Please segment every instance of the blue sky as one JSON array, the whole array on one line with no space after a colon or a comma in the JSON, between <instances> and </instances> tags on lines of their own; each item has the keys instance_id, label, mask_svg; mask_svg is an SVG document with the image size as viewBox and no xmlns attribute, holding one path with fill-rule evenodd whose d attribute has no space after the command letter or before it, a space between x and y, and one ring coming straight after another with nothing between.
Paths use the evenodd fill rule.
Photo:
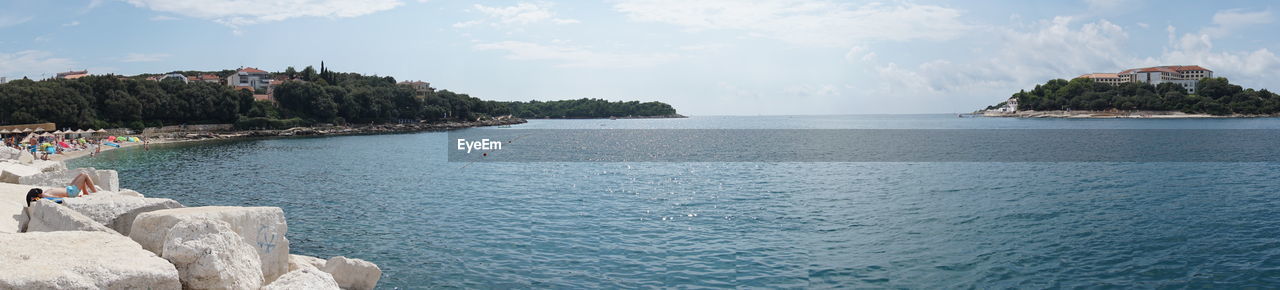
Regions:
<instances>
[{"instance_id":1,"label":"blue sky","mask_svg":"<svg viewBox=\"0 0 1280 290\"><path fill-rule=\"evenodd\" d=\"M275 71L325 62L333 70L393 76L401 80L425 80L437 87L495 100L562 99L592 97L620 100L656 100L671 103L682 113L696 115L923 113L965 112L991 104L1051 78L1069 78L1089 72L1114 72L1124 68L1165 64L1198 64L1247 87L1280 89L1280 35L1270 1L869 1L785 0L738 1L625 0L597 1L303 0L58 0L6 0L0 3L0 76L43 78L60 71L87 69L92 73L138 74L185 70L213 70L250 66Z\"/></svg>"}]
</instances>

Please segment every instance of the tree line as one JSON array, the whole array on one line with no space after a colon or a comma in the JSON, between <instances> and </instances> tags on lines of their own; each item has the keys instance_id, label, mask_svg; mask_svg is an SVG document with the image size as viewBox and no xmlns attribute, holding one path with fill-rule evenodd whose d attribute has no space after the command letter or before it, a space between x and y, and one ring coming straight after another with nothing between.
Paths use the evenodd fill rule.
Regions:
<instances>
[{"instance_id":1,"label":"tree line","mask_svg":"<svg viewBox=\"0 0 1280 290\"><path fill-rule=\"evenodd\" d=\"M1188 94L1182 85L1171 83L1162 83L1154 86L1146 83L1128 82L1115 85L1097 82L1086 78L1079 78L1071 80L1055 79L1037 86L1029 92L1024 90L1012 95L1018 102L1018 110L1132 110L1177 111L1218 115L1242 114L1255 115L1280 113L1280 96L1265 89L1257 90L1245 89L1238 85L1232 84L1225 78L1203 78L1196 86L1193 94ZM992 109L1003 104L987 108Z\"/></svg>"},{"instance_id":2,"label":"tree line","mask_svg":"<svg viewBox=\"0 0 1280 290\"><path fill-rule=\"evenodd\" d=\"M676 110L669 104L658 102L646 102L632 101L626 102L584 98L584 99L552 101L506 102L507 107L514 115L523 118L600 118L638 116L670 116L676 114Z\"/></svg>"},{"instance_id":3,"label":"tree line","mask_svg":"<svg viewBox=\"0 0 1280 290\"><path fill-rule=\"evenodd\" d=\"M147 75L128 77L112 75L95 75L74 79L54 79L38 81L22 79L0 84L0 124L15 124L53 122L62 127L89 128L139 128L184 124L234 123L243 128L276 128L309 125L318 123L357 124L412 122L472 121L504 115L532 118L594 118L616 116L658 116L676 114L670 105L657 102L614 102L598 99L586 99L544 102L508 102L485 100L446 90L419 91L409 86L398 85L394 77L333 72L322 66L319 71L309 66L299 71L291 67L275 75L287 80L273 88L274 101L254 101L252 92L215 83L189 82L173 79L161 81L144 80ZM213 74L225 78L236 71L225 70L212 72L184 71L188 75Z\"/></svg>"}]
</instances>

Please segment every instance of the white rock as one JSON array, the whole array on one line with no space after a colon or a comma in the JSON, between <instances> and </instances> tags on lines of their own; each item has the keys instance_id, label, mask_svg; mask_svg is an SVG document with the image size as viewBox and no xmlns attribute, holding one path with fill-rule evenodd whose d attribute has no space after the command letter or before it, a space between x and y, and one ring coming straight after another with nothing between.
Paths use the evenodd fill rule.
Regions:
<instances>
[{"instance_id":1,"label":"white rock","mask_svg":"<svg viewBox=\"0 0 1280 290\"><path fill-rule=\"evenodd\" d=\"M52 160L34 160L31 164L31 166L43 172L49 172L66 171L67 169L64 162L60 161Z\"/></svg>"},{"instance_id":2,"label":"white rock","mask_svg":"<svg viewBox=\"0 0 1280 290\"><path fill-rule=\"evenodd\" d=\"M21 154L20 153L17 160L22 164L30 164L34 162L35 161L35 157L28 152L25 152Z\"/></svg>"},{"instance_id":3,"label":"white rock","mask_svg":"<svg viewBox=\"0 0 1280 290\"><path fill-rule=\"evenodd\" d=\"M42 199L32 203L27 209L29 220L25 228L26 232L82 231L97 231L118 234L117 232L78 212L56 203L47 199ZM64 203L73 199L69 198L64 200Z\"/></svg>"},{"instance_id":4,"label":"white rock","mask_svg":"<svg viewBox=\"0 0 1280 290\"><path fill-rule=\"evenodd\" d=\"M322 270L331 274L337 282L340 287L344 289L374 289L381 275L381 270L376 264L360 259L350 259L343 256L337 256L329 259Z\"/></svg>"},{"instance_id":5,"label":"white rock","mask_svg":"<svg viewBox=\"0 0 1280 290\"><path fill-rule=\"evenodd\" d=\"M306 268L312 268L321 269L325 266L326 260L315 257L301 255L291 254L289 258L289 271L295 271L299 269Z\"/></svg>"},{"instance_id":6,"label":"white rock","mask_svg":"<svg viewBox=\"0 0 1280 290\"><path fill-rule=\"evenodd\" d=\"M119 183L118 172L114 170L97 170L93 168L77 168L75 169L40 173L19 178L18 184L52 187L64 187L71 183L71 181L81 173L88 175L98 189L110 191L119 191Z\"/></svg>"},{"instance_id":7,"label":"white rock","mask_svg":"<svg viewBox=\"0 0 1280 290\"><path fill-rule=\"evenodd\" d=\"M100 192L81 197L66 199L63 205L81 213L102 224L124 235L129 235L134 221L139 214L159 210L184 207L179 203L171 199L157 198L145 198L120 195L107 192Z\"/></svg>"},{"instance_id":8,"label":"white rock","mask_svg":"<svg viewBox=\"0 0 1280 290\"><path fill-rule=\"evenodd\" d=\"M276 207L197 207L166 209L143 213L137 216L129 232L129 237L138 242L145 249L163 255L163 244L169 230L181 220L210 218L223 221L230 225L231 230L242 237L245 242L255 247L261 261L264 280L269 283L288 271L289 243L285 236L287 228L282 209Z\"/></svg>"},{"instance_id":9,"label":"white rock","mask_svg":"<svg viewBox=\"0 0 1280 290\"><path fill-rule=\"evenodd\" d=\"M120 190L116 192L121 195L131 196L140 197L145 197L144 195L136 191L129 189L120 189Z\"/></svg>"},{"instance_id":10,"label":"white rock","mask_svg":"<svg viewBox=\"0 0 1280 290\"><path fill-rule=\"evenodd\" d=\"M335 290L341 289L335 280L333 276L328 273L312 267L305 267L301 269L291 271L280 277L270 284L262 288L264 290Z\"/></svg>"},{"instance_id":11,"label":"white rock","mask_svg":"<svg viewBox=\"0 0 1280 290\"><path fill-rule=\"evenodd\" d=\"M262 268L256 250L231 230L227 222L211 219L188 219L180 221L171 228L164 243L161 257L172 263L178 271L180 280L184 289L256 289L262 286L263 282Z\"/></svg>"},{"instance_id":12,"label":"white rock","mask_svg":"<svg viewBox=\"0 0 1280 290\"><path fill-rule=\"evenodd\" d=\"M15 148L7 147L0 146L0 160L13 160L18 158L22 151Z\"/></svg>"},{"instance_id":13,"label":"white rock","mask_svg":"<svg viewBox=\"0 0 1280 290\"><path fill-rule=\"evenodd\" d=\"M74 231L70 232L49 232L14 234L0 234L0 289L180 289L178 274L174 266L167 261L143 249L137 244L126 237L111 233Z\"/></svg>"},{"instance_id":14,"label":"white rock","mask_svg":"<svg viewBox=\"0 0 1280 290\"><path fill-rule=\"evenodd\" d=\"M15 184L4 183L0 183L0 233L20 233L22 227L27 221L28 216L26 212L27 204L25 200L25 196L32 187L23 186Z\"/></svg>"},{"instance_id":15,"label":"white rock","mask_svg":"<svg viewBox=\"0 0 1280 290\"><path fill-rule=\"evenodd\" d=\"M41 173L39 169L30 166L13 163L3 163L4 168L0 168L0 182L18 184L20 177L29 176Z\"/></svg>"}]
</instances>

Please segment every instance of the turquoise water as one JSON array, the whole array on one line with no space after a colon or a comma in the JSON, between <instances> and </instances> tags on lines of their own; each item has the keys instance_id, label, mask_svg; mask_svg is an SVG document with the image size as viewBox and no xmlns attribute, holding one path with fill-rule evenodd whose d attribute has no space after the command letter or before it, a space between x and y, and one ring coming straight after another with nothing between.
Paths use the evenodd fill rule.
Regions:
<instances>
[{"instance_id":1,"label":"turquoise water","mask_svg":"<svg viewBox=\"0 0 1280 290\"><path fill-rule=\"evenodd\" d=\"M275 206L285 208L294 253L323 257L342 255L374 261L384 270L381 288L553 288L750 287L788 288L871 287L940 288L1151 287L1276 288L1280 280L1280 164L1232 162L1107 163L1103 162L961 162L805 163L801 162L667 163L447 163L444 132L410 134L243 140L124 149L71 164L119 170L123 185L153 197L173 198L189 206L216 205ZM515 129L681 128L868 129L1280 129L1279 119L1101 120L958 118L954 115L907 116L707 117L652 120L534 120Z\"/></svg>"}]
</instances>

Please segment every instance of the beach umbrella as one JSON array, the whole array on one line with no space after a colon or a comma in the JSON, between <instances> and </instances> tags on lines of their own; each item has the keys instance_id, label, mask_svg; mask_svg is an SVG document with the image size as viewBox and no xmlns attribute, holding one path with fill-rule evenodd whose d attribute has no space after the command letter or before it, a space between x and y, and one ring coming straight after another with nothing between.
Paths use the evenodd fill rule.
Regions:
<instances>
[{"instance_id":1,"label":"beach umbrella","mask_svg":"<svg viewBox=\"0 0 1280 290\"><path fill-rule=\"evenodd\" d=\"M33 132L33 130L29 128L25 128L21 131L24 133L28 133Z\"/></svg>"},{"instance_id":2,"label":"beach umbrella","mask_svg":"<svg viewBox=\"0 0 1280 290\"><path fill-rule=\"evenodd\" d=\"M46 131L42 128L37 128L33 131L36 132L43 132Z\"/></svg>"},{"instance_id":3,"label":"beach umbrella","mask_svg":"<svg viewBox=\"0 0 1280 290\"><path fill-rule=\"evenodd\" d=\"M52 133L53 134L58 135L63 134L65 133L61 130L58 130Z\"/></svg>"},{"instance_id":4,"label":"beach umbrella","mask_svg":"<svg viewBox=\"0 0 1280 290\"><path fill-rule=\"evenodd\" d=\"M0 129L0 134L8 134L11 132L7 129Z\"/></svg>"}]
</instances>

